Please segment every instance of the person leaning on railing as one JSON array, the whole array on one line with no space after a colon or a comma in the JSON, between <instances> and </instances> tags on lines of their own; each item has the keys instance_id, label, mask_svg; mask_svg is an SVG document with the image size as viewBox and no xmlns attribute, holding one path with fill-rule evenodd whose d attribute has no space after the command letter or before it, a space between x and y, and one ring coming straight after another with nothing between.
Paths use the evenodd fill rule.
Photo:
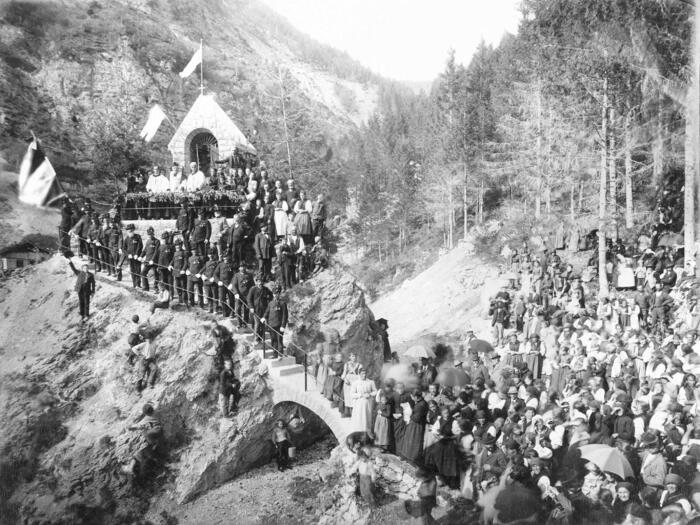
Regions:
<instances>
[{"instance_id":1,"label":"person leaning on railing","mask_svg":"<svg viewBox=\"0 0 700 525\"><path fill-rule=\"evenodd\" d=\"M286 302L281 297L282 288L279 284L275 284L274 289L274 296L272 300L268 305L260 321L261 323L266 324L270 332L271 344L278 354L282 356L283 348L282 335L288 323L288 310Z\"/></svg>"}]
</instances>

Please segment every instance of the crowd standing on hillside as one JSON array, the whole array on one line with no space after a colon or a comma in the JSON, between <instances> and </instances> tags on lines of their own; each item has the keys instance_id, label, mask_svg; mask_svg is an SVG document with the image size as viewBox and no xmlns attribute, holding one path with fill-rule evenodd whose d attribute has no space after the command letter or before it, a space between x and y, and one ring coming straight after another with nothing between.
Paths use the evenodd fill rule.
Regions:
<instances>
[{"instance_id":1,"label":"crowd standing on hillside","mask_svg":"<svg viewBox=\"0 0 700 525\"><path fill-rule=\"evenodd\" d=\"M340 354L319 364L317 378L326 397L334 402L344 416L351 415L354 430L365 438L358 440L398 455L419 467L420 479L461 493L480 507L482 523L567 523L662 524L700 522L700 475L697 466L700 455L700 341L698 334L697 282L693 266L683 267L682 250L664 241L669 229L658 223L652 238L642 238L633 246L620 241L607 243L606 270L612 290L607 297L598 297L597 256L578 272L564 258L579 250L578 240L567 243L567 235L556 234L538 239L536 251L526 242L507 251L507 284L490 301L491 337L483 341L470 330L453 358L424 356L403 381L385 380L380 387L367 379L353 355L345 362ZM430 524L432 503L417 513ZM435 501L435 489L427 486L428 501Z\"/></svg>"}]
</instances>

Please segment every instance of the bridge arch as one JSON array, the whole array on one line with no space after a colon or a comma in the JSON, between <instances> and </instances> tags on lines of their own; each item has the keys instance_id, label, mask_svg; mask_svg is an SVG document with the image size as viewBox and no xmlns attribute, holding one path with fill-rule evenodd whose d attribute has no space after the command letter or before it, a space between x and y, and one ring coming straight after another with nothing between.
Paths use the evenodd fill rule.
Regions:
<instances>
[{"instance_id":1,"label":"bridge arch","mask_svg":"<svg viewBox=\"0 0 700 525\"><path fill-rule=\"evenodd\" d=\"M338 409L331 407L327 399L321 395L321 393L315 390L306 391L289 388L282 384L275 384L272 390L273 402L275 406L287 402L294 403L302 406L314 413L328 426L335 437L340 444L344 443L347 436L351 431L350 419L341 417Z\"/></svg>"}]
</instances>

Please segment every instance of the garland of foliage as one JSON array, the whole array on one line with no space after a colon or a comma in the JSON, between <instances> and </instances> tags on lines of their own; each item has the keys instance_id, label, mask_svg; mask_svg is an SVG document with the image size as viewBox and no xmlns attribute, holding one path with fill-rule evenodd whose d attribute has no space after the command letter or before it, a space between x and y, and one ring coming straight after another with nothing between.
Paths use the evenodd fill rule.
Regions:
<instances>
[{"instance_id":1,"label":"garland of foliage","mask_svg":"<svg viewBox=\"0 0 700 525\"><path fill-rule=\"evenodd\" d=\"M243 202L244 198L241 194L234 190L201 190L193 193L181 192L166 192L160 193L140 192L126 193L125 200L137 200L141 199L148 200L155 199L156 202L162 202L178 204L186 198L191 202L215 201L227 199L233 204L237 204Z\"/></svg>"}]
</instances>

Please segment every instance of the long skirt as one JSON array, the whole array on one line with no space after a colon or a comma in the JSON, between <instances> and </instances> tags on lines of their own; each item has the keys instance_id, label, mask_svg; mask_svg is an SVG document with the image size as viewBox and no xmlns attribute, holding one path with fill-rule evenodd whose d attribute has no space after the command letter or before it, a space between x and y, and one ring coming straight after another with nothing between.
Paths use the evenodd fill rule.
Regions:
<instances>
[{"instance_id":1,"label":"long skirt","mask_svg":"<svg viewBox=\"0 0 700 525\"><path fill-rule=\"evenodd\" d=\"M334 378L335 376L331 374L327 374L324 383L322 393L329 401L333 401L333 390Z\"/></svg>"},{"instance_id":2,"label":"long skirt","mask_svg":"<svg viewBox=\"0 0 700 525\"><path fill-rule=\"evenodd\" d=\"M424 451L433 444L438 441L438 436L431 431L430 425L426 425L423 443Z\"/></svg>"},{"instance_id":3,"label":"long skirt","mask_svg":"<svg viewBox=\"0 0 700 525\"><path fill-rule=\"evenodd\" d=\"M371 432L373 428L372 424L372 420L374 400L371 396L370 398L364 398L356 399L352 412L351 427L353 431L360 431Z\"/></svg>"},{"instance_id":4,"label":"long skirt","mask_svg":"<svg viewBox=\"0 0 700 525\"><path fill-rule=\"evenodd\" d=\"M377 413L374 426L374 434L375 436L374 445L385 448L390 452L395 452L395 447L393 425L392 419Z\"/></svg>"},{"instance_id":5,"label":"long skirt","mask_svg":"<svg viewBox=\"0 0 700 525\"><path fill-rule=\"evenodd\" d=\"M409 421L405 434L402 440L402 444L401 449L398 450L399 454L407 460L415 463L419 461L423 453L423 442L425 426L417 423L413 421Z\"/></svg>"},{"instance_id":6,"label":"long skirt","mask_svg":"<svg viewBox=\"0 0 700 525\"><path fill-rule=\"evenodd\" d=\"M395 419L392 418L394 437L395 445L395 449L397 453L402 449L406 431L406 424L403 418Z\"/></svg>"},{"instance_id":7,"label":"long skirt","mask_svg":"<svg viewBox=\"0 0 700 525\"><path fill-rule=\"evenodd\" d=\"M550 389L549 388L550 393L555 392L561 394L566 384L567 380L571 373L570 367L566 366L553 370L551 378Z\"/></svg>"},{"instance_id":8,"label":"long skirt","mask_svg":"<svg viewBox=\"0 0 700 525\"><path fill-rule=\"evenodd\" d=\"M456 443L451 439L440 439L429 447L425 449L424 464L428 467L434 467L439 474L447 478L457 478L459 475L458 452Z\"/></svg>"},{"instance_id":9,"label":"long skirt","mask_svg":"<svg viewBox=\"0 0 700 525\"><path fill-rule=\"evenodd\" d=\"M287 213L283 210L275 210L274 215L274 219L275 231L277 235L277 238L285 237L288 232L288 218Z\"/></svg>"},{"instance_id":10,"label":"long skirt","mask_svg":"<svg viewBox=\"0 0 700 525\"><path fill-rule=\"evenodd\" d=\"M321 363L318 368L316 376L316 383L319 390L322 394L323 389L325 385L326 379L328 376L328 368L326 364Z\"/></svg>"},{"instance_id":11,"label":"long skirt","mask_svg":"<svg viewBox=\"0 0 700 525\"><path fill-rule=\"evenodd\" d=\"M359 377L354 374L347 374L344 382L343 389L344 401L346 407L353 407L355 401L353 397L352 390L352 383Z\"/></svg>"},{"instance_id":12,"label":"long skirt","mask_svg":"<svg viewBox=\"0 0 700 525\"><path fill-rule=\"evenodd\" d=\"M339 407L344 408L344 404L343 387L344 382L338 375L332 376L333 380L332 393L332 402L338 405Z\"/></svg>"},{"instance_id":13,"label":"long skirt","mask_svg":"<svg viewBox=\"0 0 700 525\"><path fill-rule=\"evenodd\" d=\"M508 353L505 358L505 362L507 366L516 367L522 363L523 361L523 357L521 354L513 353Z\"/></svg>"},{"instance_id":14,"label":"long skirt","mask_svg":"<svg viewBox=\"0 0 700 525\"><path fill-rule=\"evenodd\" d=\"M296 215L294 221L297 231L298 235L304 237L312 235L313 229L311 219L309 213L304 210Z\"/></svg>"},{"instance_id":15,"label":"long skirt","mask_svg":"<svg viewBox=\"0 0 700 525\"><path fill-rule=\"evenodd\" d=\"M527 364L528 368L532 374L534 379L539 379L541 375L541 366L542 360L540 354L527 354L525 357L525 363Z\"/></svg>"}]
</instances>

